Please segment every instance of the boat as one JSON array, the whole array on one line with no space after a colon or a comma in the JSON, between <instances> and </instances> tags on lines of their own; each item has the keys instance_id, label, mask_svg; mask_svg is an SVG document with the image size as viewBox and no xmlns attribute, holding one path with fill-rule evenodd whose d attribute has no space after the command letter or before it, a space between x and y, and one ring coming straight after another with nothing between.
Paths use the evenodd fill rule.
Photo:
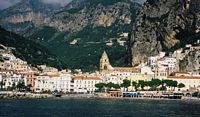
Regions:
<instances>
[{"instance_id":1,"label":"boat","mask_svg":"<svg viewBox=\"0 0 200 117\"><path fill-rule=\"evenodd\" d=\"M63 95L60 93L55 92L52 94L56 97L61 97Z\"/></svg>"},{"instance_id":2,"label":"boat","mask_svg":"<svg viewBox=\"0 0 200 117\"><path fill-rule=\"evenodd\" d=\"M178 92L174 92L172 93L163 93L161 97L163 98L174 99L181 99L183 95L183 93Z\"/></svg>"}]
</instances>

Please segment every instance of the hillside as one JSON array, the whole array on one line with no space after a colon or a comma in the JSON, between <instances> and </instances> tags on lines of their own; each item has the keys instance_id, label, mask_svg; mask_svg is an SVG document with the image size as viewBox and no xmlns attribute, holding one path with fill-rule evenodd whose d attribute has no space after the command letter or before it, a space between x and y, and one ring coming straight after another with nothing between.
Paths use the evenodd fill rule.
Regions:
<instances>
[{"instance_id":1,"label":"hillside","mask_svg":"<svg viewBox=\"0 0 200 117\"><path fill-rule=\"evenodd\" d=\"M122 33L130 33L132 30L132 26L134 22L136 10L139 6L138 4L127 1L120 2L115 0L107 2L105 0L93 1L85 0L84 3L77 7L76 8L73 2L64 9L56 13L50 18L52 20L48 24L49 26L42 27L32 35L30 37L35 39L39 39L42 43L60 57L67 64L72 68L80 68L89 71L94 70L98 70L100 56L105 49L110 56L111 62L114 66L125 66L130 65L131 61L130 56L131 58L130 51L126 48L129 48L129 41L130 37L126 36L125 38ZM75 7L69 7L72 3ZM125 43L120 46L119 42ZM51 32L47 36L47 32ZM109 46L107 45L112 44Z\"/></svg>"},{"instance_id":2,"label":"hillside","mask_svg":"<svg viewBox=\"0 0 200 117\"><path fill-rule=\"evenodd\" d=\"M137 3L139 1L131 0L74 0L66 6L62 8L49 10L49 5L48 7L41 5L35 7L34 3L40 4L39 2L31 0L24 0L25 2L14 6L10 8L5 10L1 13L3 17L1 22L2 22L4 28L8 29L32 39L34 41L41 44L50 50L54 54L56 55L65 63L72 69L77 68L83 69L85 71L91 71L98 70L99 66L99 60L101 55L104 50L106 50L111 60L113 66L131 66L131 53L130 36L135 20L137 10L141 5ZM46 9L43 12L42 9Z\"/></svg>"},{"instance_id":3,"label":"hillside","mask_svg":"<svg viewBox=\"0 0 200 117\"><path fill-rule=\"evenodd\" d=\"M80 68L85 71L89 71L98 70L99 66L99 60L101 55L104 50L106 50L110 56L111 62L114 66L124 66L131 65L131 61L130 42L129 44L130 36L127 35L132 31L132 27L136 16L136 10L141 6L134 2L127 0L113 0L109 1L101 0L97 0L93 1L89 0L84 0L78 1L74 0L74 1L64 8L57 12L52 15L49 22L44 26L40 27L29 37L41 43L50 49L54 53L60 57L71 68Z\"/></svg>"},{"instance_id":4,"label":"hillside","mask_svg":"<svg viewBox=\"0 0 200 117\"><path fill-rule=\"evenodd\" d=\"M44 64L48 64L47 65L56 67L60 69L65 66L59 61L59 60L44 47L39 44L20 36L11 32L7 31L4 29L0 27L0 44L1 44L7 47L11 47L12 49L13 54L17 57L21 59L26 61L33 66Z\"/></svg>"}]
</instances>

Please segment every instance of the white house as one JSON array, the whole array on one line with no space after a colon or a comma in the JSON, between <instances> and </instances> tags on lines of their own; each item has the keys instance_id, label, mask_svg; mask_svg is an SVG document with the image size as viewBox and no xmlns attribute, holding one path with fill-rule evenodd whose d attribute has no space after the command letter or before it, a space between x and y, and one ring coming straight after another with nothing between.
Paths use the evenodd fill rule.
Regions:
<instances>
[{"instance_id":1,"label":"white house","mask_svg":"<svg viewBox=\"0 0 200 117\"><path fill-rule=\"evenodd\" d=\"M111 83L109 82L116 84L121 84L123 82L123 78L114 74L109 74L103 77L103 82L106 83Z\"/></svg>"},{"instance_id":2,"label":"white house","mask_svg":"<svg viewBox=\"0 0 200 117\"><path fill-rule=\"evenodd\" d=\"M52 84L50 84L50 77L46 75L39 75L41 76L37 76L35 82L35 91L38 92L46 91L50 90L50 87L52 87Z\"/></svg>"},{"instance_id":3,"label":"white house","mask_svg":"<svg viewBox=\"0 0 200 117\"><path fill-rule=\"evenodd\" d=\"M167 79L172 80L174 80L178 82L178 83L182 83L186 86L185 87L180 89L183 91L196 91L200 89L200 77L194 76L168 76Z\"/></svg>"},{"instance_id":4,"label":"white house","mask_svg":"<svg viewBox=\"0 0 200 117\"><path fill-rule=\"evenodd\" d=\"M96 89L95 84L97 84L101 82L103 82L101 81L103 80L98 77L93 77L89 76L91 77L83 76L74 76L72 79L74 83L74 92L79 93L90 93L94 92L97 88Z\"/></svg>"},{"instance_id":5,"label":"white house","mask_svg":"<svg viewBox=\"0 0 200 117\"><path fill-rule=\"evenodd\" d=\"M25 79L20 75L14 74L10 75L6 75L2 76L2 80L4 84L5 84L3 88L7 89L8 88L13 86L14 84L16 86L18 83L23 82L25 83Z\"/></svg>"},{"instance_id":6,"label":"white house","mask_svg":"<svg viewBox=\"0 0 200 117\"><path fill-rule=\"evenodd\" d=\"M71 92L71 91L73 87L70 85L72 85L71 80L71 75L69 74L60 74L60 76L58 77L53 77L51 78L51 82L53 85L52 92L54 90L61 91L67 93L67 92Z\"/></svg>"},{"instance_id":7,"label":"white house","mask_svg":"<svg viewBox=\"0 0 200 117\"><path fill-rule=\"evenodd\" d=\"M36 92L49 91L57 91L61 92L59 91L66 93L71 91L71 75L69 74L56 74L52 75L43 75L37 76L35 83L35 90Z\"/></svg>"}]
</instances>

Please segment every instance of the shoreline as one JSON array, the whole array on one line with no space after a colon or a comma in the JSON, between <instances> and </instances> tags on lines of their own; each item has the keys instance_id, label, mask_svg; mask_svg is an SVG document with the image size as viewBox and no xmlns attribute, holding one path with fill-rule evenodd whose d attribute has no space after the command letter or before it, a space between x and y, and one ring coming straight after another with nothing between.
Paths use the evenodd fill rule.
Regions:
<instances>
[{"instance_id":1,"label":"shoreline","mask_svg":"<svg viewBox=\"0 0 200 117\"><path fill-rule=\"evenodd\" d=\"M3 99L102 99L119 100L162 100L160 101L165 100L174 100L191 101L200 101L200 98L194 97L186 97L184 96L180 99L176 99L160 98L156 98L140 97L112 97L104 95L87 94L65 94L60 97L55 97L54 95L50 94L37 94L33 93L17 92L0 92L0 100Z\"/></svg>"}]
</instances>

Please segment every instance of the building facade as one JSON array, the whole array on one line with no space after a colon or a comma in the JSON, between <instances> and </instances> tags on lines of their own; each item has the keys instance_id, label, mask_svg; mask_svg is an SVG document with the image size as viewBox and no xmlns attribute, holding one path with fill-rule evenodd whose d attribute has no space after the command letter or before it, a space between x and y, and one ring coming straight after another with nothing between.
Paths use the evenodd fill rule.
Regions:
<instances>
[{"instance_id":1,"label":"building facade","mask_svg":"<svg viewBox=\"0 0 200 117\"><path fill-rule=\"evenodd\" d=\"M95 87L95 84L97 84L103 81L102 80L102 79L98 77L94 77L82 76L74 76L72 79L73 84L74 82L74 88L73 86L74 92L79 93L91 93L95 91L96 90L98 89Z\"/></svg>"}]
</instances>

